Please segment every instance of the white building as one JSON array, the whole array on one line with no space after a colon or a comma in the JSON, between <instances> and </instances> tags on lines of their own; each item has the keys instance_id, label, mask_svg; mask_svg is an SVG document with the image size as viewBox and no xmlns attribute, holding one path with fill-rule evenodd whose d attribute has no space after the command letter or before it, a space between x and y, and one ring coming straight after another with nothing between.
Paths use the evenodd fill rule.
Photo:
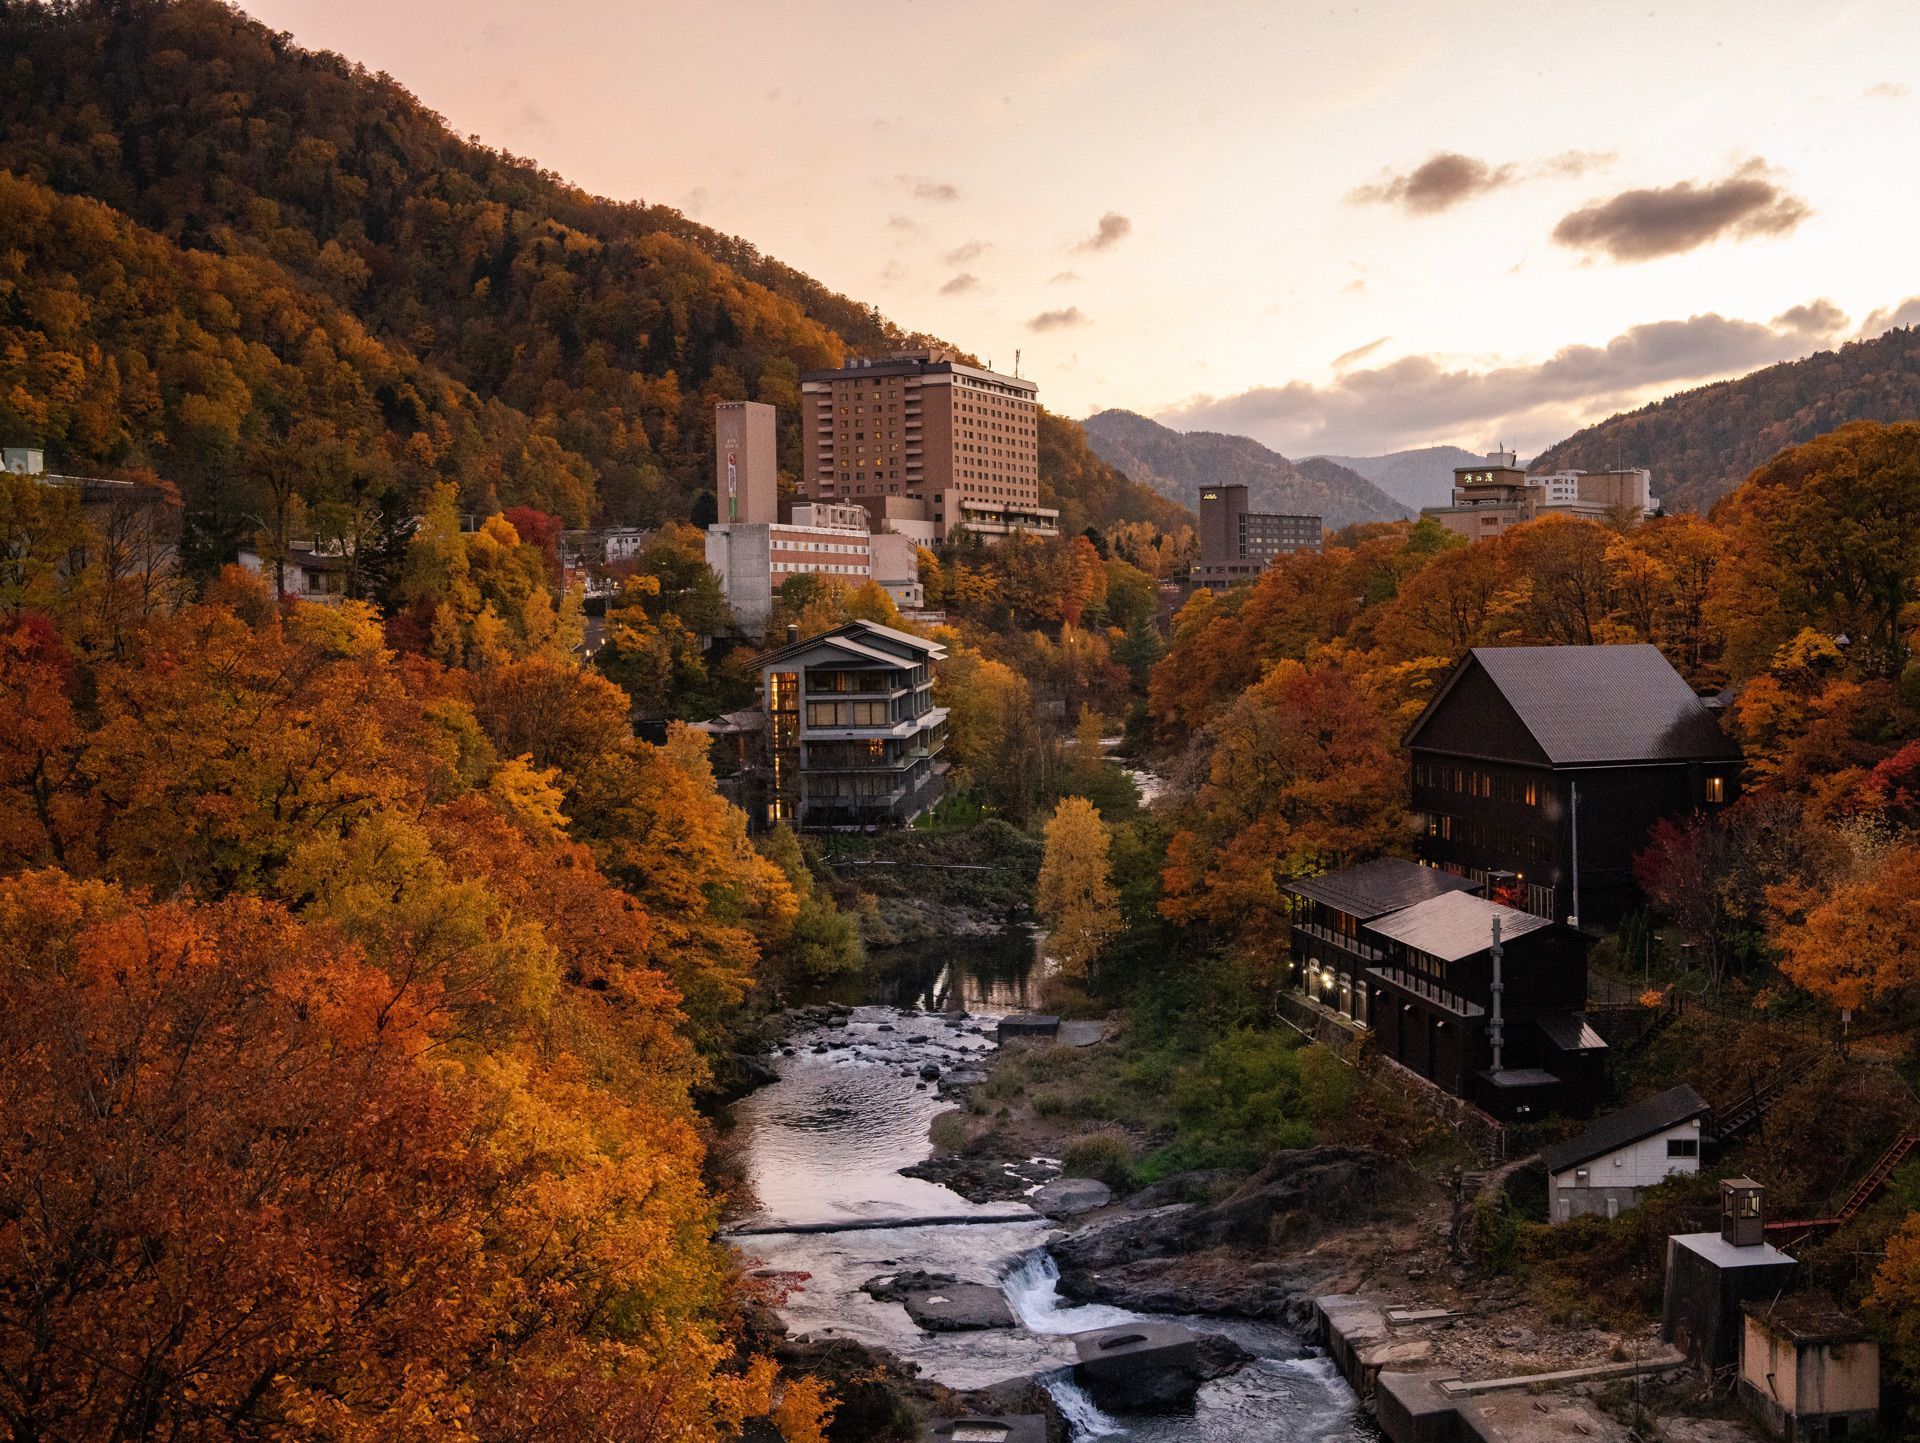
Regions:
<instances>
[{"instance_id":1,"label":"white building","mask_svg":"<svg viewBox=\"0 0 1920 1443\"><path fill-rule=\"evenodd\" d=\"M1583 1216L1614 1217L1637 1206L1645 1192L1674 1174L1698 1174L1703 1136L1702 1125L1712 1109L1692 1087L1683 1085L1602 1117L1582 1135L1544 1150L1541 1155L1548 1174L1549 1219L1556 1223Z\"/></svg>"},{"instance_id":2,"label":"white building","mask_svg":"<svg viewBox=\"0 0 1920 1443\"><path fill-rule=\"evenodd\" d=\"M346 555L338 549L316 550L311 543L290 543L283 569L251 548L241 548L237 557L239 566L263 577L271 584L280 575L280 595L327 605L337 604L346 598L349 563Z\"/></svg>"},{"instance_id":3,"label":"white building","mask_svg":"<svg viewBox=\"0 0 1920 1443\"><path fill-rule=\"evenodd\" d=\"M764 522L723 523L710 527L706 534L706 557L742 630L754 638L764 637L776 592L791 575L812 574L857 586L873 579L872 542L862 507L827 504L795 506L792 523Z\"/></svg>"}]
</instances>

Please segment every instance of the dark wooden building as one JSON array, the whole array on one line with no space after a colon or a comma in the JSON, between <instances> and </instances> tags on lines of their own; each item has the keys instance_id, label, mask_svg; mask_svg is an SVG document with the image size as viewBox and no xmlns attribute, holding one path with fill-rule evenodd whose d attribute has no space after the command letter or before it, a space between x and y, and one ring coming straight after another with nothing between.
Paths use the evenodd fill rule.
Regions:
<instances>
[{"instance_id":1,"label":"dark wooden building","mask_svg":"<svg viewBox=\"0 0 1920 1443\"><path fill-rule=\"evenodd\" d=\"M1469 893L1453 891L1375 920L1363 930L1381 955L1368 972L1373 1033L1382 1053L1502 1119L1556 1112L1591 1113L1604 1080L1606 1046L1581 1015L1586 993L1586 955L1589 939L1572 928ZM1493 922L1500 921L1502 1040L1496 1056L1491 1026L1494 1003Z\"/></svg>"},{"instance_id":2,"label":"dark wooden building","mask_svg":"<svg viewBox=\"0 0 1920 1443\"><path fill-rule=\"evenodd\" d=\"M1584 1020L1587 938L1574 929L1479 896L1466 878L1404 860L1386 859L1289 884L1297 903L1292 929L1293 985L1303 996L1372 1031L1381 1052L1444 1089L1506 1119L1555 1111L1584 1115L1592 1110L1604 1080L1605 1044ZM1491 1032L1493 1005L1493 922L1501 922L1502 1046L1496 1059Z\"/></svg>"},{"instance_id":3,"label":"dark wooden building","mask_svg":"<svg viewBox=\"0 0 1920 1443\"><path fill-rule=\"evenodd\" d=\"M1296 899L1291 926L1293 985L1302 995L1365 1027L1371 1024L1371 989L1366 972L1381 959L1379 940L1364 934L1367 923L1445 893L1473 891L1475 885L1467 879L1407 860L1386 857L1334 873L1297 880L1288 887Z\"/></svg>"},{"instance_id":4,"label":"dark wooden building","mask_svg":"<svg viewBox=\"0 0 1920 1443\"><path fill-rule=\"evenodd\" d=\"M1420 859L1480 883L1494 873L1512 900L1538 916L1609 926L1639 901L1631 864L1657 822L1733 801L1739 787L1740 757L1711 707L1694 693L1654 645L1476 648L1453 670L1404 739L1410 755L1412 802L1422 828L1417 845Z\"/></svg>"}]
</instances>

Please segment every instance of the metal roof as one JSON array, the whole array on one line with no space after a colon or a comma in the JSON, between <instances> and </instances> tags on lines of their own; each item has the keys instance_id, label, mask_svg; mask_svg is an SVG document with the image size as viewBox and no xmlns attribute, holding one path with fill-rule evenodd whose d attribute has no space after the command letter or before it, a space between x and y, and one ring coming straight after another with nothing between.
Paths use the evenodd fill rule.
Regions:
<instances>
[{"instance_id":1,"label":"metal roof","mask_svg":"<svg viewBox=\"0 0 1920 1443\"><path fill-rule=\"evenodd\" d=\"M1491 945L1491 922L1500 919L1503 943L1553 925L1550 920L1466 892L1454 891L1411 905L1367 924L1367 930L1444 961L1455 961L1487 950Z\"/></svg>"},{"instance_id":2,"label":"metal roof","mask_svg":"<svg viewBox=\"0 0 1920 1443\"><path fill-rule=\"evenodd\" d=\"M947 653L945 647L927 639L870 621L856 619L809 637L801 638L764 653L756 659L755 665L761 667L822 644L836 646L848 654L897 666L911 666L921 659L932 661L945 660ZM911 655L901 656L887 646L905 648Z\"/></svg>"},{"instance_id":3,"label":"metal roof","mask_svg":"<svg viewBox=\"0 0 1920 1443\"><path fill-rule=\"evenodd\" d=\"M1364 922L1448 892L1472 891L1475 885L1467 879L1402 859L1384 858L1332 873L1294 880L1286 889L1298 896L1322 903Z\"/></svg>"},{"instance_id":4,"label":"metal roof","mask_svg":"<svg viewBox=\"0 0 1920 1443\"><path fill-rule=\"evenodd\" d=\"M1412 745L1428 720L1444 702L1455 681L1472 666L1480 666L1554 766L1734 759L1740 755L1709 708L1653 644L1624 645L1491 647L1474 648L1407 734Z\"/></svg>"},{"instance_id":5,"label":"metal roof","mask_svg":"<svg viewBox=\"0 0 1920 1443\"><path fill-rule=\"evenodd\" d=\"M1605 1049L1608 1045L1603 1037L1578 1013L1568 1013L1535 1018L1535 1023L1556 1047L1567 1052Z\"/></svg>"},{"instance_id":6,"label":"metal roof","mask_svg":"<svg viewBox=\"0 0 1920 1443\"><path fill-rule=\"evenodd\" d=\"M1693 1087L1684 1084L1599 1118L1583 1135L1542 1150L1542 1160L1549 1174L1559 1173L1711 1112L1711 1107Z\"/></svg>"}]
</instances>

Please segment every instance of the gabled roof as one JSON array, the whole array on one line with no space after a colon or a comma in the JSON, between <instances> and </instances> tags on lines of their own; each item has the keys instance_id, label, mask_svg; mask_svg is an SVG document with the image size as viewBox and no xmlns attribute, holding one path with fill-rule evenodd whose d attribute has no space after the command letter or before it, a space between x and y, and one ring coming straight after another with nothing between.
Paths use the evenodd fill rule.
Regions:
<instances>
[{"instance_id":1,"label":"gabled roof","mask_svg":"<svg viewBox=\"0 0 1920 1443\"><path fill-rule=\"evenodd\" d=\"M915 635L866 620L853 620L809 637L804 637L762 654L756 661L756 666L764 666L822 645L830 645L853 657L896 665L911 665L922 659L930 662L944 660L947 654L944 646Z\"/></svg>"},{"instance_id":2,"label":"gabled roof","mask_svg":"<svg viewBox=\"0 0 1920 1443\"><path fill-rule=\"evenodd\" d=\"M1367 930L1444 961L1455 961L1487 950L1491 945L1491 923L1496 918L1500 919L1503 942L1552 926L1552 921L1464 891L1436 896L1367 923Z\"/></svg>"},{"instance_id":3,"label":"gabled roof","mask_svg":"<svg viewBox=\"0 0 1920 1443\"><path fill-rule=\"evenodd\" d=\"M1384 858L1332 873L1295 880L1286 887L1292 894L1320 902L1364 922L1447 892L1472 891L1474 884L1461 877L1401 859Z\"/></svg>"},{"instance_id":4,"label":"gabled roof","mask_svg":"<svg viewBox=\"0 0 1920 1443\"><path fill-rule=\"evenodd\" d=\"M1711 1107L1693 1087L1684 1084L1604 1116L1580 1136L1542 1150L1542 1160L1549 1174L1560 1173L1711 1112Z\"/></svg>"},{"instance_id":5,"label":"gabled roof","mask_svg":"<svg viewBox=\"0 0 1920 1443\"><path fill-rule=\"evenodd\" d=\"M1554 766L1737 759L1738 752L1710 710L1653 644L1626 645L1494 647L1474 648L1455 669L1405 736L1406 745L1415 745L1430 719L1443 708L1461 677L1476 667L1483 672Z\"/></svg>"}]
</instances>

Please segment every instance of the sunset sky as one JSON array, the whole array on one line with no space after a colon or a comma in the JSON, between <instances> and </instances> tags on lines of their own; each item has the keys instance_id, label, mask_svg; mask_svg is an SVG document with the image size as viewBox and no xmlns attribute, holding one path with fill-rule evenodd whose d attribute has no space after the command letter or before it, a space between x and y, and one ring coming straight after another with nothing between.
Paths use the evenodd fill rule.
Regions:
<instances>
[{"instance_id":1,"label":"sunset sky","mask_svg":"<svg viewBox=\"0 0 1920 1443\"><path fill-rule=\"evenodd\" d=\"M298 38L390 72L454 125L608 196L666 203L1010 370L1016 348L1049 407L1073 416L1120 405L1182 427L1246 432L1290 454L1362 454L1439 442L1536 450L1585 422L1672 391L1920 319L1920 191L1910 181L1920 137L1920 6L1914 0L1320 5L1255 3L785 4L595 0L251 0L251 13Z\"/></svg>"}]
</instances>

